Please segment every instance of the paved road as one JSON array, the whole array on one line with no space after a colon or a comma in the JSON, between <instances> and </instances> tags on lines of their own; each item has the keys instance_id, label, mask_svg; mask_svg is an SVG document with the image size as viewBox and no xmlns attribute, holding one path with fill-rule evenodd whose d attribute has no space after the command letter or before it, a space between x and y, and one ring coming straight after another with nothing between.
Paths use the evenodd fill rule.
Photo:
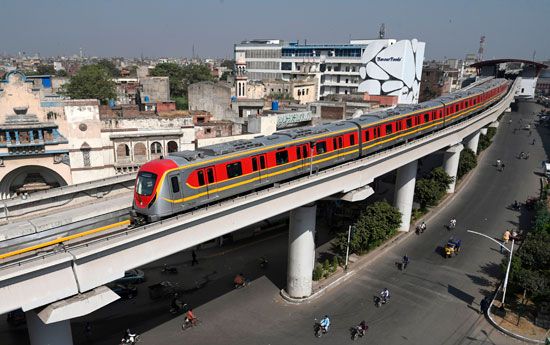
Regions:
<instances>
[{"instance_id":1,"label":"paved road","mask_svg":"<svg viewBox=\"0 0 550 345\"><path fill-rule=\"evenodd\" d=\"M495 332L477 312L480 300L495 289L493 283L499 272L498 266L503 258L497 247L487 240L466 234L466 229L476 230L499 238L506 227L522 226L519 214L506 208L514 199L523 200L537 192L539 163L547 157L540 145L530 145L533 135L540 141L537 132L530 136L527 131L512 132L522 117L533 121L534 104L522 103L519 113L506 113L494 143L484 154L470 180L461 190L458 195L428 221L428 231L420 236L410 235L407 241L393 248L385 255L373 261L357 273L353 279L316 300L304 305L289 305L281 301L278 286L267 278L256 279L248 288L231 292L198 308L197 313L204 322L199 327L188 330L183 334L177 328L182 319L176 319L143 333L145 339L160 344L171 344L179 342L217 344L339 344L350 342L348 328L364 318L370 324L369 344L513 344L521 343ZM451 235L443 226L453 215L459 223L452 233L463 240L463 251L456 257L445 259L436 251ZM330 334L320 339L314 338L312 332L313 319L326 313L331 316L333 324ZM388 287L392 293L391 303L379 309L373 307L372 298L382 287ZM406 272L396 271L394 263L406 252L413 260ZM530 160L519 160L515 158L519 151L531 151ZM507 167L500 173L493 165L497 158L503 160ZM510 117L514 123L507 124Z\"/></svg>"},{"instance_id":2,"label":"paved road","mask_svg":"<svg viewBox=\"0 0 550 345\"><path fill-rule=\"evenodd\" d=\"M531 103L521 103L519 113L506 113L493 145L484 154L470 180L446 206L429 217L427 232L419 236L412 234L404 241L356 272L351 279L317 299L306 304L292 305L283 302L278 293L286 285L287 247L286 231L265 236L262 241L251 241L217 249L199 251L199 266L190 267L190 254L184 251L163 261L179 266L180 274L173 277L160 275L161 262L146 267L149 281L139 286L140 296L135 300L118 302L73 322L73 332L76 344L114 344L127 326L143 335L143 344L318 344L337 344L350 343L348 328L365 318L370 326L367 342L371 344L441 344L445 345L488 344L521 344L494 331L477 312L480 300L494 289L494 282L502 256L494 244L487 240L466 234L466 229L476 230L499 238L506 227L523 226L526 218L506 208L514 199L523 200L537 192L540 161L546 159L539 135L535 130L530 137L527 130L513 133L521 117L534 121L531 114L537 106ZM209 278L208 284L196 292L184 296L185 300L195 307L195 312L202 322L198 327L181 332L182 317L173 317L168 312L168 301L151 301L147 295L147 285L162 279L179 280L189 287L198 278ZM436 251L452 235L461 237L464 250L456 257L445 259ZM0 336L7 344L28 344L24 327L11 331L0 323ZM312 334L313 320L329 313L333 324L329 334L317 340ZM242 270L254 279L246 289L232 290L231 283L233 275ZM373 306L372 299L384 287L388 287L392 294L391 302L378 310ZM405 252L411 257L411 266L404 272L397 271L394 264ZM84 321L92 321L93 331L91 339L86 340L83 335ZM260 255L267 255L271 261L267 270L260 270L257 260ZM453 215L457 220L457 229L450 233L443 227ZM506 162L505 171L499 173L493 165L497 158ZM518 160L514 158L521 151L530 151L530 160ZM331 224L319 224L320 228L327 229ZM533 137L537 138L537 145L530 145ZM327 236L321 236L322 243Z\"/></svg>"}]
</instances>

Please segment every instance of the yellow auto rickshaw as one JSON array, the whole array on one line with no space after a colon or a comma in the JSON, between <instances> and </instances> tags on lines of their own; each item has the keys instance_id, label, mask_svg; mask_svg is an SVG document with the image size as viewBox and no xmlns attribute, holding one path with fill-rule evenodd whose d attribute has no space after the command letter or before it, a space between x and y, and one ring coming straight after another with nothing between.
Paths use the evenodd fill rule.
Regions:
<instances>
[{"instance_id":1,"label":"yellow auto rickshaw","mask_svg":"<svg viewBox=\"0 0 550 345\"><path fill-rule=\"evenodd\" d=\"M446 244L445 243L444 250L445 258L450 258L453 254L457 255L460 250L461 245L461 241L462 240L450 238Z\"/></svg>"}]
</instances>

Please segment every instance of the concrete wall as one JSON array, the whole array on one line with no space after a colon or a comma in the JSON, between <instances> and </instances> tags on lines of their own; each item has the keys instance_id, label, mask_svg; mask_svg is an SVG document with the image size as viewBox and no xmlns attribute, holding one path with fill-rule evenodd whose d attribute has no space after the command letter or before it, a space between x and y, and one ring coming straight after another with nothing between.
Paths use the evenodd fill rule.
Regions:
<instances>
[{"instance_id":1,"label":"concrete wall","mask_svg":"<svg viewBox=\"0 0 550 345\"><path fill-rule=\"evenodd\" d=\"M149 97L149 102L161 102L170 100L169 77L144 77L139 80L142 87L141 96L141 101L145 103L145 96Z\"/></svg>"},{"instance_id":2,"label":"concrete wall","mask_svg":"<svg viewBox=\"0 0 550 345\"><path fill-rule=\"evenodd\" d=\"M232 89L227 86L210 82L200 82L189 86L188 90L189 106L189 110L194 111L206 111L211 113L216 120L221 120L225 118L230 117L232 113L236 116L231 109L231 103Z\"/></svg>"},{"instance_id":3,"label":"concrete wall","mask_svg":"<svg viewBox=\"0 0 550 345\"><path fill-rule=\"evenodd\" d=\"M277 129L277 118L276 114L271 116L248 116L248 131L251 133L267 135L274 133Z\"/></svg>"}]
</instances>

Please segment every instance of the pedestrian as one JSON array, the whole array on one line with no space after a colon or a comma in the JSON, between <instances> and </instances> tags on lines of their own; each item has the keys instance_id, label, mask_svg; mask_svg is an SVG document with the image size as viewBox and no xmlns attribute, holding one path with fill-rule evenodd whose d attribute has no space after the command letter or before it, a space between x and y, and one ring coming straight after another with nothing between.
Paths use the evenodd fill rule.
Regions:
<instances>
[{"instance_id":1,"label":"pedestrian","mask_svg":"<svg viewBox=\"0 0 550 345\"><path fill-rule=\"evenodd\" d=\"M531 136L532 134L532 130L529 130L529 134L527 135Z\"/></svg>"},{"instance_id":2,"label":"pedestrian","mask_svg":"<svg viewBox=\"0 0 550 345\"><path fill-rule=\"evenodd\" d=\"M511 236L511 232L508 230L506 230L503 234L502 241L503 239L503 244L508 244L509 240ZM500 253L502 254L504 251L504 249L502 245L500 247Z\"/></svg>"},{"instance_id":3,"label":"pedestrian","mask_svg":"<svg viewBox=\"0 0 550 345\"><path fill-rule=\"evenodd\" d=\"M481 301L480 304L480 313L482 314L486 314L488 310L490 303L488 297L484 297Z\"/></svg>"},{"instance_id":4,"label":"pedestrian","mask_svg":"<svg viewBox=\"0 0 550 345\"><path fill-rule=\"evenodd\" d=\"M192 250L192 265L193 267L196 263L198 265L197 255L196 254L195 250Z\"/></svg>"},{"instance_id":5,"label":"pedestrian","mask_svg":"<svg viewBox=\"0 0 550 345\"><path fill-rule=\"evenodd\" d=\"M536 139L534 138L531 145L535 145L536 141Z\"/></svg>"}]
</instances>

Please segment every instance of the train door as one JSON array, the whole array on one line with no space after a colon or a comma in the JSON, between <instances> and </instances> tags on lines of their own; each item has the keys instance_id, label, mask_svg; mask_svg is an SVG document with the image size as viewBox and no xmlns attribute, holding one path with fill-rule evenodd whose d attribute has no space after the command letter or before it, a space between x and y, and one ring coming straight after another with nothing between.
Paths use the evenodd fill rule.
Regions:
<instances>
[{"instance_id":1,"label":"train door","mask_svg":"<svg viewBox=\"0 0 550 345\"><path fill-rule=\"evenodd\" d=\"M174 213L179 211L180 207L180 205L183 205L182 200L181 200L183 197L181 185L181 178L179 174L173 174L175 175L170 175L170 187L171 199L173 200L172 205L172 212Z\"/></svg>"},{"instance_id":2,"label":"train door","mask_svg":"<svg viewBox=\"0 0 550 345\"><path fill-rule=\"evenodd\" d=\"M310 154L309 144L303 144L295 147L296 151L296 158L300 165L300 170L297 172L299 173L305 170L308 165L309 161L308 159Z\"/></svg>"},{"instance_id":3,"label":"train door","mask_svg":"<svg viewBox=\"0 0 550 345\"><path fill-rule=\"evenodd\" d=\"M204 181L206 184L206 189L209 200L211 198L215 198L217 195L216 191L217 189L215 183L216 180L215 175L215 170L214 166L210 166L200 170L203 171Z\"/></svg>"},{"instance_id":4,"label":"train door","mask_svg":"<svg viewBox=\"0 0 550 345\"><path fill-rule=\"evenodd\" d=\"M270 179L267 170L266 171L267 166L266 155L264 154L260 154L262 155L257 155L252 157L252 170L258 172L258 178L259 176L258 183L256 184L260 184L269 183Z\"/></svg>"}]
</instances>

